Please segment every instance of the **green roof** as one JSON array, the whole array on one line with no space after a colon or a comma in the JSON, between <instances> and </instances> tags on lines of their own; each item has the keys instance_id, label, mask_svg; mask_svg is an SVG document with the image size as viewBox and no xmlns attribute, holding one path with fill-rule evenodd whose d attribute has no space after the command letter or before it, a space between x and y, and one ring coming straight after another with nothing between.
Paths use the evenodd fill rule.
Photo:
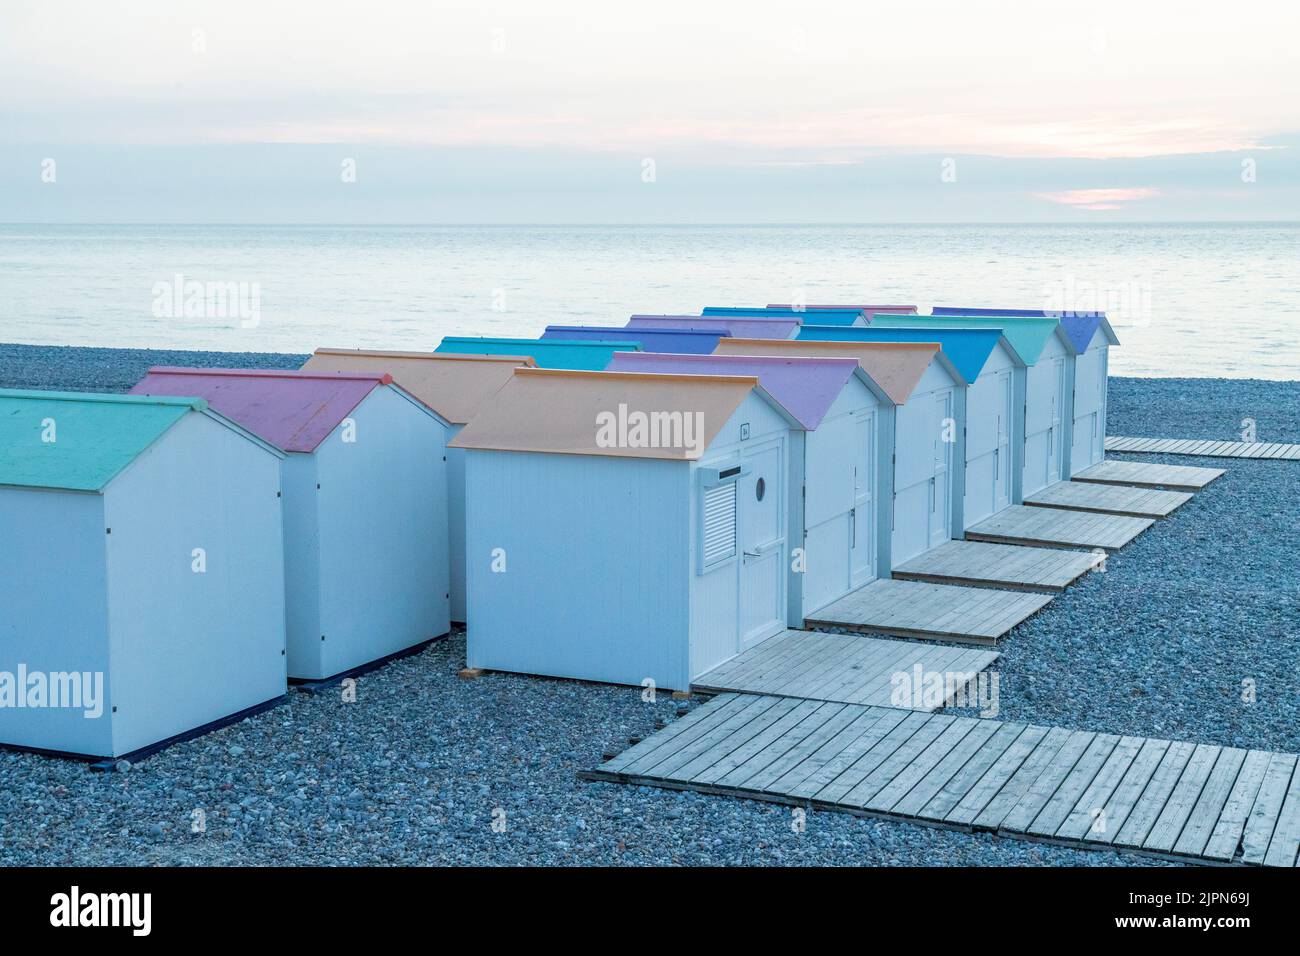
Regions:
<instances>
[{"instance_id":1,"label":"green roof","mask_svg":"<svg viewBox=\"0 0 1300 956\"><path fill-rule=\"evenodd\" d=\"M884 328L903 328L930 327L980 329L1001 329L1004 337L1027 366L1036 364L1047 342L1055 332L1059 323L1056 318L1007 316L987 317L983 316L919 315L906 315L875 313L869 327Z\"/></svg>"},{"instance_id":2,"label":"green roof","mask_svg":"<svg viewBox=\"0 0 1300 956\"><path fill-rule=\"evenodd\" d=\"M29 390L0 389L0 485L63 489L81 491L99 491L185 414L208 407L201 399Z\"/></svg>"}]
</instances>

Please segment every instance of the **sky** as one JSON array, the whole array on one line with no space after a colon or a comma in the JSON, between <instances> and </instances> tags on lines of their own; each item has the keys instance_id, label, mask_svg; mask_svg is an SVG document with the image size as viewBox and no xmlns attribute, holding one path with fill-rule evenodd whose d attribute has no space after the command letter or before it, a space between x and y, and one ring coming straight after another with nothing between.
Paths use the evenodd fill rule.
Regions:
<instances>
[{"instance_id":1,"label":"sky","mask_svg":"<svg viewBox=\"0 0 1300 956\"><path fill-rule=\"evenodd\" d=\"M1220 220L1300 219L1300 56L1300 5L1292 3L1088 2L785 3L658 0L654 3L373 0L369 3L221 0L90 2L7 0L0 8L0 221L469 222L856 222Z\"/></svg>"}]
</instances>

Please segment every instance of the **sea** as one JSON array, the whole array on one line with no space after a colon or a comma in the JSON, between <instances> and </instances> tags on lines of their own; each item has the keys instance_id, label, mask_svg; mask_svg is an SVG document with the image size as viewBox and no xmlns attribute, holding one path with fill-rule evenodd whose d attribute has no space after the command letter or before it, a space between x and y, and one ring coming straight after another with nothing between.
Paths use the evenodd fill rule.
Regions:
<instances>
[{"instance_id":1,"label":"sea","mask_svg":"<svg viewBox=\"0 0 1300 956\"><path fill-rule=\"evenodd\" d=\"M447 334L537 337L548 324L623 325L633 313L698 314L704 305L762 305L768 302L914 304L926 313L935 305L1106 311L1122 346L1111 350L1110 373L1129 376L1300 379L1300 223L1227 224L634 226L584 225L0 225L0 343L301 352L324 346L429 350Z\"/></svg>"}]
</instances>

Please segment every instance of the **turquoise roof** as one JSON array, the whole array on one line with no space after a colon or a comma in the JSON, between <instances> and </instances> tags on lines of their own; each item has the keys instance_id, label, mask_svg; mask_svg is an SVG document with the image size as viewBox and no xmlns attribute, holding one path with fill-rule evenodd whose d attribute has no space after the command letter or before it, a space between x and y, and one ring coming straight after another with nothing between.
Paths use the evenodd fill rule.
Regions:
<instances>
[{"instance_id":1,"label":"turquoise roof","mask_svg":"<svg viewBox=\"0 0 1300 956\"><path fill-rule=\"evenodd\" d=\"M977 379L987 360L1002 338L1001 332L997 329L933 328L878 328L874 324L867 327L854 327L803 325L798 332L797 339L825 341L890 342L917 342L938 343L947 358L965 384L969 385Z\"/></svg>"},{"instance_id":2,"label":"turquoise roof","mask_svg":"<svg viewBox=\"0 0 1300 956\"><path fill-rule=\"evenodd\" d=\"M1056 333L1059 324L1056 318L1004 316L1000 317L942 315L930 316L875 313L870 324L872 328L952 327L980 329L1000 329L1014 350L1027 366L1036 364L1048 340Z\"/></svg>"},{"instance_id":3,"label":"turquoise roof","mask_svg":"<svg viewBox=\"0 0 1300 956\"><path fill-rule=\"evenodd\" d=\"M550 339L541 340L514 338L461 337L445 337L434 351L443 353L512 355L531 357L539 368L602 371L608 366L614 352L625 351L638 351L642 348L637 342L617 341Z\"/></svg>"},{"instance_id":4,"label":"turquoise roof","mask_svg":"<svg viewBox=\"0 0 1300 956\"><path fill-rule=\"evenodd\" d=\"M110 394L0 389L0 485L63 489L79 491L99 491L185 414L208 407L202 399L134 396ZM51 433L54 441L44 440Z\"/></svg>"}]
</instances>

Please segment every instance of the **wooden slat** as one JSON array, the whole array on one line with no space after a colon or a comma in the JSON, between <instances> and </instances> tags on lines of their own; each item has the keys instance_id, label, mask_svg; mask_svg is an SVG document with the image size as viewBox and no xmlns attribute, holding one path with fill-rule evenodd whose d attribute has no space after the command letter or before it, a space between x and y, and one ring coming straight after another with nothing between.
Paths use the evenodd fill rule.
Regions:
<instances>
[{"instance_id":1,"label":"wooden slat","mask_svg":"<svg viewBox=\"0 0 1300 956\"><path fill-rule=\"evenodd\" d=\"M945 543L893 569L892 576L897 579L986 587L1009 588L1053 594L1060 592L1096 565L1096 558L1089 552L1078 552L1062 549L1029 547L970 540L953 540Z\"/></svg>"},{"instance_id":2,"label":"wooden slat","mask_svg":"<svg viewBox=\"0 0 1300 956\"><path fill-rule=\"evenodd\" d=\"M1156 463L1125 460L1106 460L1081 471L1071 478L1075 481L1092 482L1149 487L1160 487L1181 491L1198 491L1225 473L1222 469L1167 465Z\"/></svg>"},{"instance_id":3,"label":"wooden slat","mask_svg":"<svg viewBox=\"0 0 1300 956\"><path fill-rule=\"evenodd\" d=\"M820 610L808 620L809 626L833 626L912 637L992 643L1051 601L1049 595L886 579L875 581Z\"/></svg>"},{"instance_id":4,"label":"wooden slat","mask_svg":"<svg viewBox=\"0 0 1300 956\"><path fill-rule=\"evenodd\" d=\"M1300 444L1228 441L1140 438L1108 436L1105 441L1105 451L1191 455L1204 457L1253 458L1263 457L1286 460L1300 460Z\"/></svg>"},{"instance_id":5,"label":"wooden slat","mask_svg":"<svg viewBox=\"0 0 1300 956\"><path fill-rule=\"evenodd\" d=\"M1041 547L1072 548L1098 548L1117 551L1154 524L1154 519L1020 505L1005 509L968 529L965 537L973 540Z\"/></svg>"},{"instance_id":6,"label":"wooden slat","mask_svg":"<svg viewBox=\"0 0 1300 956\"><path fill-rule=\"evenodd\" d=\"M1051 508L1148 518L1164 518L1193 498L1192 493L1132 486L1070 481L1061 480L1025 498L1026 506Z\"/></svg>"},{"instance_id":7,"label":"wooden slat","mask_svg":"<svg viewBox=\"0 0 1300 956\"><path fill-rule=\"evenodd\" d=\"M1002 835L1091 847L1133 848L1182 859L1294 866L1300 853L1300 780L1294 755L1019 724L968 717L791 697L723 694L596 770L581 774L586 779L649 784L802 804L946 826L995 831ZM949 648L956 667L970 650Z\"/></svg>"}]
</instances>

